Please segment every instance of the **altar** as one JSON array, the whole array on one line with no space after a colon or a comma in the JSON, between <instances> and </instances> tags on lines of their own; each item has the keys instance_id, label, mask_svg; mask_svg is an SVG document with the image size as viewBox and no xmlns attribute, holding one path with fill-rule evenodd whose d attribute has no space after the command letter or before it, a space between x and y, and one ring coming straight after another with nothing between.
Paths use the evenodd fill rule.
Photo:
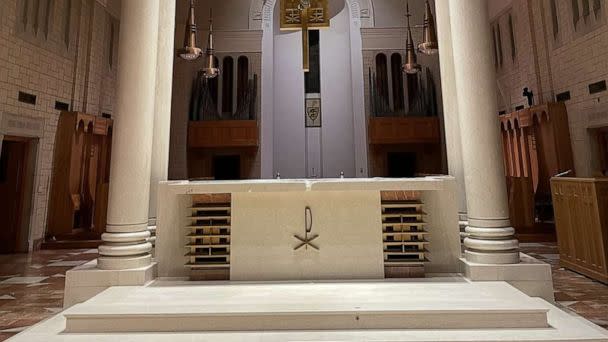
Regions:
<instances>
[{"instance_id":1,"label":"altar","mask_svg":"<svg viewBox=\"0 0 608 342\"><path fill-rule=\"evenodd\" d=\"M165 181L159 186L158 197L157 241L155 253L159 277L194 277L199 280L225 280L248 281L294 280L382 279L386 277L423 277L425 273L451 273L459 271L460 248L455 180L448 176L404 179L299 179L228 181Z\"/></svg>"}]
</instances>

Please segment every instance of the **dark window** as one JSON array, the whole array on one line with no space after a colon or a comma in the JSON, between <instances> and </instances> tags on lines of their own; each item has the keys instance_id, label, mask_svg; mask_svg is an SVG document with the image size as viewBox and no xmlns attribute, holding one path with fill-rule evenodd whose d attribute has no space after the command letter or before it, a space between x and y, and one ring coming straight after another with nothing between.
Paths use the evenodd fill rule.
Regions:
<instances>
[{"instance_id":1,"label":"dark window","mask_svg":"<svg viewBox=\"0 0 608 342\"><path fill-rule=\"evenodd\" d=\"M509 26L510 41L511 49L511 53L512 61L515 62L516 56L516 48L514 30L512 16L513 15L509 14L508 22Z\"/></svg>"},{"instance_id":2,"label":"dark window","mask_svg":"<svg viewBox=\"0 0 608 342\"><path fill-rule=\"evenodd\" d=\"M497 32L498 53L498 58L499 66L501 66L502 68L503 62L503 53L502 38L500 24L497 24L497 29L496 34Z\"/></svg>"},{"instance_id":3,"label":"dark window","mask_svg":"<svg viewBox=\"0 0 608 342\"><path fill-rule=\"evenodd\" d=\"M381 53L376 56L376 79L377 85L376 83L377 94L381 101L383 101L388 107L388 80L387 59L387 55Z\"/></svg>"},{"instance_id":4,"label":"dark window","mask_svg":"<svg viewBox=\"0 0 608 342\"><path fill-rule=\"evenodd\" d=\"M557 9L557 5L556 0L550 0L550 6L552 21L552 26L554 38L556 38L558 33L559 33L559 25Z\"/></svg>"},{"instance_id":5,"label":"dark window","mask_svg":"<svg viewBox=\"0 0 608 342\"><path fill-rule=\"evenodd\" d=\"M559 102L563 102L567 101L571 99L571 96L570 91L565 91L567 92L563 92L556 95L556 100Z\"/></svg>"},{"instance_id":6,"label":"dark window","mask_svg":"<svg viewBox=\"0 0 608 342\"><path fill-rule=\"evenodd\" d=\"M582 14L584 18L587 18L589 16L590 12L590 4L589 0L582 0L582 7L583 11Z\"/></svg>"},{"instance_id":7,"label":"dark window","mask_svg":"<svg viewBox=\"0 0 608 342\"><path fill-rule=\"evenodd\" d=\"M34 19L33 23L33 27L35 34L37 34L39 29L39 20L40 4L40 0L34 0L33 9L33 19Z\"/></svg>"},{"instance_id":8,"label":"dark window","mask_svg":"<svg viewBox=\"0 0 608 342\"><path fill-rule=\"evenodd\" d=\"M601 81L594 83L588 85L590 94L594 94L608 90L607 89L607 84L605 80Z\"/></svg>"},{"instance_id":9,"label":"dark window","mask_svg":"<svg viewBox=\"0 0 608 342\"><path fill-rule=\"evenodd\" d=\"M494 60L495 68L497 69L499 65L498 64L498 48L496 36L496 29L494 26L492 29L492 34L494 53Z\"/></svg>"},{"instance_id":10,"label":"dark window","mask_svg":"<svg viewBox=\"0 0 608 342\"><path fill-rule=\"evenodd\" d=\"M232 57L228 56L223 59L222 76L222 113L233 113L233 94L234 82L233 84L234 76L234 62Z\"/></svg>"},{"instance_id":11,"label":"dark window","mask_svg":"<svg viewBox=\"0 0 608 342\"><path fill-rule=\"evenodd\" d=\"M29 17L29 5L30 1L28 0L24 0L23 7L23 11L21 14L21 20L24 30L27 30L27 26Z\"/></svg>"},{"instance_id":12,"label":"dark window","mask_svg":"<svg viewBox=\"0 0 608 342\"><path fill-rule=\"evenodd\" d=\"M43 27L43 32L45 36L46 39L48 39L48 35L50 30L50 19L52 14L53 16L54 6L54 1L52 0L46 0L45 10L43 20L44 20Z\"/></svg>"},{"instance_id":13,"label":"dark window","mask_svg":"<svg viewBox=\"0 0 608 342\"><path fill-rule=\"evenodd\" d=\"M69 48L70 42L71 20L72 8L72 0L64 0L65 6L64 10L65 16L63 25L64 41L66 48ZM113 35L112 38L113 40Z\"/></svg>"},{"instance_id":14,"label":"dark window","mask_svg":"<svg viewBox=\"0 0 608 342\"><path fill-rule=\"evenodd\" d=\"M397 112L405 110L404 92L403 75L401 70L402 60L401 54L397 53L393 53L391 57L392 82L392 86L394 103L394 110Z\"/></svg>"},{"instance_id":15,"label":"dark window","mask_svg":"<svg viewBox=\"0 0 608 342\"><path fill-rule=\"evenodd\" d=\"M600 13L602 0L594 0L593 4L593 8L595 16L597 17L599 14Z\"/></svg>"},{"instance_id":16,"label":"dark window","mask_svg":"<svg viewBox=\"0 0 608 342\"><path fill-rule=\"evenodd\" d=\"M571 0L572 11L573 19L573 24L576 30L576 26L580 18L580 16L578 0Z\"/></svg>"},{"instance_id":17,"label":"dark window","mask_svg":"<svg viewBox=\"0 0 608 342\"><path fill-rule=\"evenodd\" d=\"M115 43L114 42L115 32L114 23L112 19L110 17L109 22L109 36L108 57L108 64L111 69L113 66L114 47Z\"/></svg>"},{"instance_id":18,"label":"dark window","mask_svg":"<svg viewBox=\"0 0 608 342\"><path fill-rule=\"evenodd\" d=\"M18 97L18 101L24 103L30 104L32 105L36 105L37 96L33 94L27 93L20 91L19 90Z\"/></svg>"},{"instance_id":19,"label":"dark window","mask_svg":"<svg viewBox=\"0 0 608 342\"><path fill-rule=\"evenodd\" d=\"M305 93L321 93L320 86L320 34L319 30L310 30L309 33L309 71L305 75Z\"/></svg>"}]
</instances>

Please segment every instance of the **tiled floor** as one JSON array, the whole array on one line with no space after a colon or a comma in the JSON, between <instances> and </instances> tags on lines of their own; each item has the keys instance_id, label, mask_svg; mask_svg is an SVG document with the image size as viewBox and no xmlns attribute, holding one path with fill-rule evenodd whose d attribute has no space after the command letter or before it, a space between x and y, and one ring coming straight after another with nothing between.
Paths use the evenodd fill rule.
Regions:
<instances>
[{"instance_id":1,"label":"tiled floor","mask_svg":"<svg viewBox=\"0 0 608 342\"><path fill-rule=\"evenodd\" d=\"M71 268L93 259L97 256L96 250L63 250L61 251L43 251L30 255L0 255L0 341L7 339L25 328L49 317L60 311L62 307L65 273ZM557 247L552 243L543 243L539 244L522 244L523 251L552 265L556 299L565 310L582 316L608 329L608 286L591 280L575 273L559 268L558 263Z\"/></svg>"},{"instance_id":2,"label":"tiled floor","mask_svg":"<svg viewBox=\"0 0 608 342\"><path fill-rule=\"evenodd\" d=\"M66 271L77 265L87 262L97 257L97 250L86 250L40 251L31 255L22 254L16 255L0 255L0 341L7 339L25 328L49 317L62 310L65 275Z\"/></svg>"},{"instance_id":3,"label":"tiled floor","mask_svg":"<svg viewBox=\"0 0 608 342\"><path fill-rule=\"evenodd\" d=\"M598 325L608 329L608 285L603 284L571 271L559 267L559 258L557 246L553 243L544 243L538 244L530 243L521 245L523 252L552 265L552 273L554 284L555 298L559 305L565 310L582 316Z\"/></svg>"}]
</instances>

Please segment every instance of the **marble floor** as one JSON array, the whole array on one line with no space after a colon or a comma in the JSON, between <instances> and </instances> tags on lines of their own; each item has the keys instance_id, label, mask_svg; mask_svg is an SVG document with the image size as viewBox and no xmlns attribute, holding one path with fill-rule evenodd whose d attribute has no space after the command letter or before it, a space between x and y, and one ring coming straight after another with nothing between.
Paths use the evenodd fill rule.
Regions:
<instances>
[{"instance_id":1,"label":"marble floor","mask_svg":"<svg viewBox=\"0 0 608 342\"><path fill-rule=\"evenodd\" d=\"M40 251L30 255L0 255L0 341L7 339L26 328L57 313L62 307L65 272L71 268L96 258L96 250L83 250ZM594 281L570 271L562 269L558 266L557 246L552 243L538 243L536 244L522 244L522 251L552 265L556 299L559 305L572 314L579 315L603 327L608 329L608 286Z\"/></svg>"},{"instance_id":2,"label":"marble floor","mask_svg":"<svg viewBox=\"0 0 608 342\"><path fill-rule=\"evenodd\" d=\"M5 340L28 327L52 316L62 310L65 279L65 273L73 267L87 262L97 257L97 250L44 250L32 254L0 255L0 341Z\"/></svg>"}]
</instances>

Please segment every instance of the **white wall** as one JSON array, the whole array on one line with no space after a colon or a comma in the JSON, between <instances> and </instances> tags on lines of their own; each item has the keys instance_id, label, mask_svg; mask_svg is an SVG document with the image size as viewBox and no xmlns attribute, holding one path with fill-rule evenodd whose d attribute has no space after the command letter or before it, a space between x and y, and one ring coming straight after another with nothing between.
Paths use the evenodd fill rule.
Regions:
<instances>
[{"instance_id":1,"label":"white wall","mask_svg":"<svg viewBox=\"0 0 608 342\"><path fill-rule=\"evenodd\" d=\"M306 165L306 144L304 122L304 74L302 69L301 31L279 31L279 1L277 1L274 13L274 48L272 52L264 49L263 54L270 53L274 54L273 66L274 70L273 86L265 89L274 90L273 121L274 149L274 173L280 172L282 178L298 178L305 177ZM263 125L268 124L263 121Z\"/></svg>"},{"instance_id":2,"label":"white wall","mask_svg":"<svg viewBox=\"0 0 608 342\"><path fill-rule=\"evenodd\" d=\"M331 28L320 31L321 73L322 122L322 153L323 177L338 177L343 170L346 177L355 177L354 133L353 116L350 31L350 13L348 7L344 7L340 13L331 19Z\"/></svg>"}]
</instances>

